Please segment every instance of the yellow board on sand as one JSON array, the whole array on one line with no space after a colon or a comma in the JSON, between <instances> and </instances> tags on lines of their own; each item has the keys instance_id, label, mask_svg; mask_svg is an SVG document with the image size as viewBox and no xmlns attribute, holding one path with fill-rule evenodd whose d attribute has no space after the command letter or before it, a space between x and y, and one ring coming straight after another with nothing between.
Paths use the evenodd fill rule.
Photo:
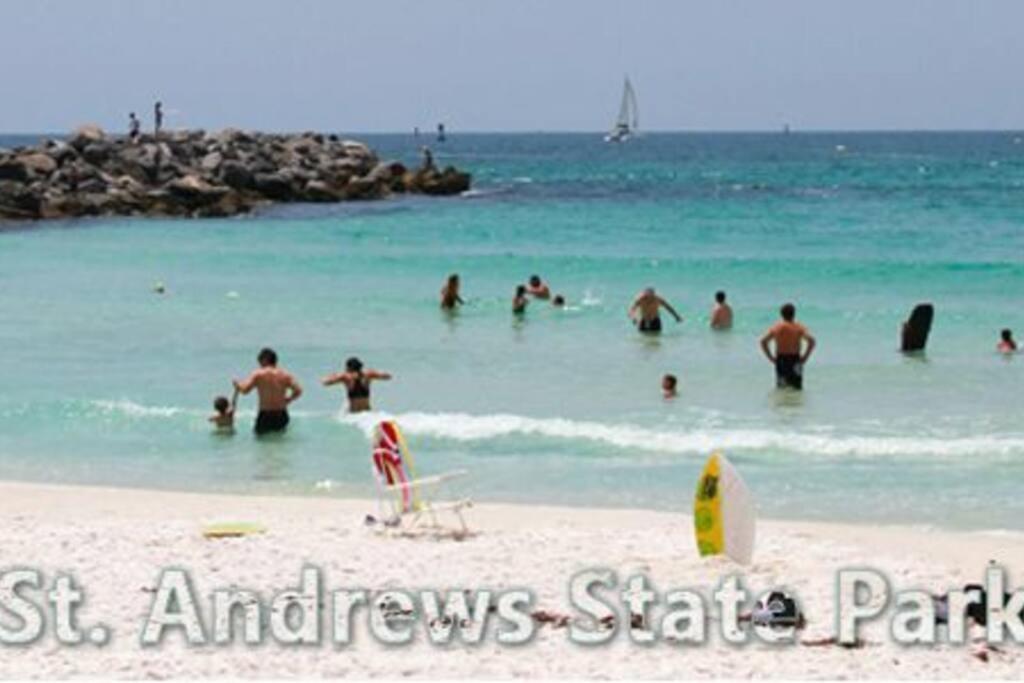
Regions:
<instances>
[{"instance_id":1,"label":"yellow board on sand","mask_svg":"<svg viewBox=\"0 0 1024 683\"><path fill-rule=\"evenodd\" d=\"M210 524L203 528L203 536L208 539L233 538L266 533L266 527L257 523L235 522Z\"/></svg>"},{"instance_id":2,"label":"yellow board on sand","mask_svg":"<svg viewBox=\"0 0 1024 683\"><path fill-rule=\"evenodd\" d=\"M710 455L698 482L694 505L695 534L699 555L704 556L724 554L740 564L749 564L752 558L755 538L755 510L752 495L734 467L720 452Z\"/></svg>"}]
</instances>

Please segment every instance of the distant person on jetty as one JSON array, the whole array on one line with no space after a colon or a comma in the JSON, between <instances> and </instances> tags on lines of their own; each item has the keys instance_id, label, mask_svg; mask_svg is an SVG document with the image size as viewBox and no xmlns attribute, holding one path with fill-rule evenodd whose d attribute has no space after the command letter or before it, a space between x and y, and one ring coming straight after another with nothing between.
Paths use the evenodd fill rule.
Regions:
<instances>
[{"instance_id":1,"label":"distant person on jetty","mask_svg":"<svg viewBox=\"0 0 1024 683\"><path fill-rule=\"evenodd\" d=\"M434 170L435 166L433 154L429 147L424 145L421 149L422 159L422 170L427 171Z\"/></svg>"},{"instance_id":2,"label":"distant person on jetty","mask_svg":"<svg viewBox=\"0 0 1024 683\"><path fill-rule=\"evenodd\" d=\"M463 305L464 302L460 295L460 278L458 274L449 275L445 285L442 287L440 295L440 305L443 310L454 311L458 305Z\"/></svg>"},{"instance_id":3,"label":"distant person on jetty","mask_svg":"<svg viewBox=\"0 0 1024 683\"><path fill-rule=\"evenodd\" d=\"M1018 351L1018 345L1013 338L1012 330L1008 329L1003 329L1001 332L1001 339L997 346L997 351L1004 354L1011 354Z\"/></svg>"},{"instance_id":4,"label":"distant person on jetty","mask_svg":"<svg viewBox=\"0 0 1024 683\"><path fill-rule=\"evenodd\" d=\"M213 404L215 413L207 419L216 427L218 432L227 434L234 433L234 421L239 393L236 388L231 400L224 396L217 396L214 400Z\"/></svg>"},{"instance_id":5,"label":"distant person on jetty","mask_svg":"<svg viewBox=\"0 0 1024 683\"><path fill-rule=\"evenodd\" d=\"M527 292L532 296L538 299L546 300L550 298L551 294L549 286L540 278L540 276L535 274L530 277L527 288Z\"/></svg>"},{"instance_id":6,"label":"distant person on jetty","mask_svg":"<svg viewBox=\"0 0 1024 683\"><path fill-rule=\"evenodd\" d=\"M767 330L760 342L763 353L775 366L777 387L802 390L803 367L809 359L816 345L816 340L804 326L795 320L796 310L792 303L785 303L780 310L781 320ZM775 347L773 352L769 345L773 342Z\"/></svg>"},{"instance_id":7,"label":"distant person on jetty","mask_svg":"<svg viewBox=\"0 0 1024 683\"><path fill-rule=\"evenodd\" d=\"M645 333L656 334L662 332L662 324L660 316L660 309L664 308L674 317L677 323L682 323L682 318L668 302L658 295L653 287L647 287L635 299L628 312L629 316L637 326L639 331Z\"/></svg>"},{"instance_id":8,"label":"distant person on jetty","mask_svg":"<svg viewBox=\"0 0 1024 683\"><path fill-rule=\"evenodd\" d=\"M524 285L518 285L516 288L512 303L512 310L514 315L524 315L529 301L527 297L527 287Z\"/></svg>"},{"instance_id":9,"label":"distant person on jetty","mask_svg":"<svg viewBox=\"0 0 1024 683\"><path fill-rule=\"evenodd\" d=\"M664 399L673 399L678 397L678 380L675 374L665 374L662 379L661 386Z\"/></svg>"},{"instance_id":10,"label":"distant person on jetty","mask_svg":"<svg viewBox=\"0 0 1024 683\"><path fill-rule=\"evenodd\" d=\"M163 125L163 117L162 102L158 101L154 104L154 136L159 136Z\"/></svg>"},{"instance_id":11,"label":"distant person on jetty","mask_svg":"<svg viewBox=\"0 0 1024 683\"><path fill-rule=\"evenodd\" d=\"M141 125L139 120L134 112L130 112L129 117L129 139L132 143L136 143L140 137Z\"/></svg>"},{"instance_id":12,"label":"distant person on jetty","mask_svg":"<svg viewBox=\"0 0 1024 683\"><path fill-rule=\"evenodd\" d=\"M726 330L731 328L733 323L733 312L730 305L726 301L726 292L719 290L715 295L715 299L716 303L711 315L710 324L711 328L715 330Z\"/></svg>"},{"instance_id":13,"label":"distant person on jetty","mask_svg":"<svg viewBox=\"0 0 1024 683\"><path fill-rule=\"evenodd\" d=\"M365 369L361 360L355 357L351 357L346 360L344 372L331 374L323 378L322 383L325 387L340 384L345 385L349 402L349 413L356 413L371 411L370 398L370 386L373 381L380 380L392 380L392 374L371 369Z\"/></svg>"},{"instance_id":14,"label":"distant person on jetty","mask_svg":"<svg viewBox=\"0 0 1024 683\"><path fill-rule=\"evenodd\" d=\"M259 366L246 380L233 382L235 389L243 395L248 395L255 387L259 398L259 409L253 430L258 436L272 433L285 431L289 423L288 406L301 397L303 391L300 385L290 373L277 366L278 360L276 352L269 348L263 348L259 353L257 358Z\"/></svg>"}]
</instances>

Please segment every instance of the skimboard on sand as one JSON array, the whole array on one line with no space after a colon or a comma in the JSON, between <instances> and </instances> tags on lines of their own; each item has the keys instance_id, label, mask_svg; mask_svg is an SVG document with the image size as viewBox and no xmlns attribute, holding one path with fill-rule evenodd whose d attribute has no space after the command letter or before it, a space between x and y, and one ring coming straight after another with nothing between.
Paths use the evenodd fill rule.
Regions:
<instances>
[{"instance_id":1,"label":"skimboard on sand","mask_svg":"<svg viewBox=\"0 0 1024 683\"><path fill-rule=\"evenodd\" d=\"M749 564L752 559L755 537L755 511L753 498L748 488L730 462L721 453L715 452L707 461L698 482L694 505L695 534L699 555L704 556L724 554L740 564Z\"/></svg>"},{"instance_id":2,"label":"skimboard on sand","mask_svg":"<svg viewBox=\"0 0 1024 683\"><path fill-rule=\"evenodd\" d=\"M204 527L202 533L205 538L210 539L233 538L261 534L266 532L266 527L257 523L235 522L227 522L208 525Z\"/></svg>"},{"instance_id":3,"label":"skimboard on sand","mask_svg":"<svg viewBox=\"0 0 1024 683\"><path fill-rule=\"evenodd\" d=\"M927 343L934 316L934 306L928 302L916 305L908 319L902 326L901 341L901 352L913 352L924 351Z\"/></svg>"}]
</instances>

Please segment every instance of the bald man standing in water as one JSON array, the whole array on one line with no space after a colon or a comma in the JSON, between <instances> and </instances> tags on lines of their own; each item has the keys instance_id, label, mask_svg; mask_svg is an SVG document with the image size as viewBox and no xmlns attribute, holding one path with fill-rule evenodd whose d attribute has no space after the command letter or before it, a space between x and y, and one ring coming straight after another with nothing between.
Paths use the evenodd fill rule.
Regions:
<instances>
[{"instance_id":1,"label":"bald man standing in water","mask_svg":"<svg viewBox=\"0 0 1024 683\"><path fill-rule=\"evenodd\" d=\"M682 318L670 304L658 294L653 287L647 287L635 299L628 312L629 317L634 321L640 332L650 334L659 334L662 330L662 324L660 316L660 309L665 308L675 319L678 323L682 323Z\"/></svg>"},{"instance_id":2,"label":"bald man standing in water","mask_svg":"<svg viewBox=\"0 0 1024 683\"><path fill-rule=\"evenodd\" d=\"M249 394L255 387L259 400L259 411L254 426L254 430L257 436L285 431L289 422L288 406L302 395L302 388L291 374L277 366L277 353L269 348L263 348L258 355L259 368L244 380L234 380L233 384L236 390L242 394Z\"/></svg>"},{"instance_id":3,"label":"bald man standing in water","mask_svg":"<svg viewBox=\"0 0 1024 683\"><path fill-rule=\"evenodd\" d=\"M760 342L763 353L775 365L776 373L777 387L801 390L803 366L809 359L816 345L816 340L804 326L795 320L796 310L792 303L787 303L780 308L781 320L767 330ZM775 347L774 354L769 346L773 341ZM806 340L806 351L803 347Z\"/></svg>"}]
</instances>

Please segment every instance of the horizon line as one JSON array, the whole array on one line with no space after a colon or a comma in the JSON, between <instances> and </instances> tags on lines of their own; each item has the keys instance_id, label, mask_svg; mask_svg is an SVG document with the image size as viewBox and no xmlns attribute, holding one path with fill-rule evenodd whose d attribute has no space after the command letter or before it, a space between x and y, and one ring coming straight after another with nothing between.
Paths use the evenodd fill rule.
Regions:
<instances>
[{"instance_id":1,"label":"horizon line","mask_svg":"<svg viewBox=\"0 0 1024 683\"><path fill-rule=\"evenodd\" d=\"M957 133L1024 133L1024 128L856 128L796 128L790 127L735 129L696 128L690 129L639 129L635 136L675 134L715 135L726 134L788 134L792 135L807 134L874 134L895 133L908 134ZM413 129L399 130L319 130L314 128L270 129L243 127L228 125L220 127L195 127L163 128L164 132L204 130L217 131L231 129L272 134L300 134L308 132L322 134L353 135L413 135ZM602 135L608 132L604 129L453 129L446 125L445 135L449 137L463 135ZM64 132L46 131L0 131L0 136L27 136L58 137L73 134L72 129ZM436 135L434 128L419 129L419 136L429 138ZM103 128L104 132L110 135L120 135L124 133Z\"/></svg>"}]
</instances>

